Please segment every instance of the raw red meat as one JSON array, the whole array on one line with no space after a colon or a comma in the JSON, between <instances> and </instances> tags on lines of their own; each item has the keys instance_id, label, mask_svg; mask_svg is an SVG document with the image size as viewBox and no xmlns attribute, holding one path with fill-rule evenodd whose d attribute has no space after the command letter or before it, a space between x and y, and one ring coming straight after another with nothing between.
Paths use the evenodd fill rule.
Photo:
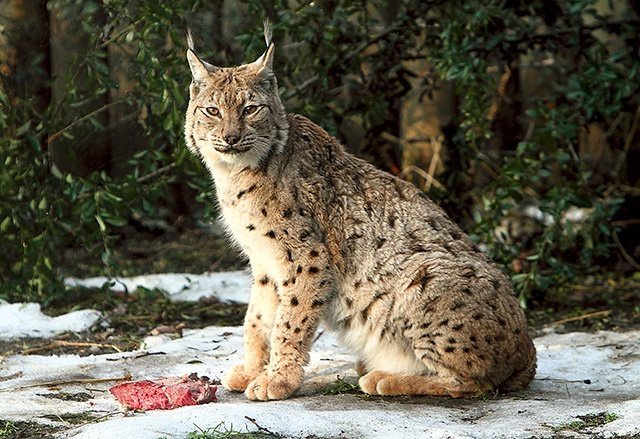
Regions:
<instances>
[{"instance_id":1,"label":"raw red meat","mask_svg":"<svg viewBox=\"0 0 640 439\"><path fill-rule=\"evenodd\" d=\"M202 404L217 401L216 394L217 386L211 383L207 377L198 378L197 374L192 374L187 376L163 378L156 380L145 380L121 383L109 389L112 394L122 403L134 410L172 409L184 406Z\"/></svg>"}]
</instances>

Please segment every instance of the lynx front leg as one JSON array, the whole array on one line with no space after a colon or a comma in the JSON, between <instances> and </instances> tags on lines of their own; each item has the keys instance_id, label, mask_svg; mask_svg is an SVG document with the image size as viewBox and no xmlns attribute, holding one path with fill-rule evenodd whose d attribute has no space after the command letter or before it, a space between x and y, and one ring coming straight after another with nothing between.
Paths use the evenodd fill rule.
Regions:
<instances>
[{"instance_id":1,"label":"lynx front leg","mask_svg":"<svg viewBox=\"0 0 640 439\"><path fill-rule=\"evenodd\" d=\"M222 380L222 384L226 389L234 391L245 391L249 383L253 380L264 370L268 363L270 351L269 341L275 317L278 299L274 283L266 276L257 276L252 286L250 301L244 324L244 364L238 365L231 369Z\"/></svg>"},{"instance_id":2,"label":"lynx front leg","mask_svg":"<svg viewBox=\"0 0 640 439\"><path fill-rule=\"evenodd\" d=\"M331 299L331 273L321 273L315 264L308 267L298 266L293 277L283 283L283 288L280 289L280 302L271 336L271 348L269 365L247 388L245 393L250 400L265 400L284 399L295 393L301 386L303 379L303 366L308 363L311 344L326 303Z\"/></svg>"}]
</instances>

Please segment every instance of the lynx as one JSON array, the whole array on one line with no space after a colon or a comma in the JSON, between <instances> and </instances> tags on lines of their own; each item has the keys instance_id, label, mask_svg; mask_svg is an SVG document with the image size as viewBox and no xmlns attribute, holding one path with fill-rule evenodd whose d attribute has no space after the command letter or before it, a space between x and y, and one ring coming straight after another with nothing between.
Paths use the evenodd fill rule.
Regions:
<instances>
[{"instance_id":1,"label":"lynx","mask_svg":"<svg viewBox=\"0 0 640 439\"><path fill-rule=\"evenodd\" d=\"M305 117L284 112L273 68L274 44L265 25L266 52L253 63L223 68L207 63L196 55L190 36L187 58L192 75L185 128L186 142L190 150L203 161L212 176L226 229L249 261L254 279L244 325L244 364L233 367L221 381L227 390L243 392L251 400L278 400L292 396L301 386L315 331L321 322L357 355L360 389L371 395L429 395L472 396L488 390L514 391L528 386L536 371L536 351L527 331L525 315L516 300L509 279L442 210L413 185L380 170L345 151L338 141Z\"/></svg>"}]
</instances>

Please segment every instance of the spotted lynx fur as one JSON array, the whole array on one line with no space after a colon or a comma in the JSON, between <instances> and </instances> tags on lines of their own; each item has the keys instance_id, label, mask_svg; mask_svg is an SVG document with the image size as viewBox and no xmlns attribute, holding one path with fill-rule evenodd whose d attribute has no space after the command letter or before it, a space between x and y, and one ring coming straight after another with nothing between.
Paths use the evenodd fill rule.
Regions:
<instances>
[{"instance_id":1,"label":"spotted lynx fur","mask_svg":"<svg viewBox=\"0 0 640 439\"><path fill-rule=\"evenodd\" d=\"M222 383L228 390L243 391L250 400L286 399L300 389L314 334L320 322L337 333L342 342L357 354L361 390L372 395L449 395L460 398L492 389L511 391L527 387L536 372L536 351L528 335L525 317L517 302L508 279L440 209L411 184L379 170L344 151L339 142L305 117L284 112L272 66L274 48L267 29L267 51L254 63L223 69L199 60L190 41L187 57L193 75L185 129L187 147L205 163L213 178L226 229L250 261L254 281L244 327L244 364L229 370Z\"/></svg>"}]
</instances>

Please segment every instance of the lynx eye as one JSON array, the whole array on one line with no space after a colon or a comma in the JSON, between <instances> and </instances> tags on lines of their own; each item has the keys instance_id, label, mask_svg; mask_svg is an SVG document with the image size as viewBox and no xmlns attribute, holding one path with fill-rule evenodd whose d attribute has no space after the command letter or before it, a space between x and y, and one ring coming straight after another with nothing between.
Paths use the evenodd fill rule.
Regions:
<instances>
[{"instance_id":1,"label":"lynx eye","mask_svg":"<svg viewBox=\"0 0 640 439\"><path fill-rule=\"evenodd\" d=\"M244 116L249 115L256 113L259 107L255 105L247 105L243 110L243 114Z\"/></svg>"},{"instance_id":2,"label":"lynx eye","mask_svg":"<svg viewBox=\"0 0 640 439\"><path fill-rule=\"evenodd\" d=\"M220 116L220 111L218 108L214 107L204 107L206 108L202 108L203 113L208 116L212 117L216 117Z\"/></svg>"}]
</instances>

